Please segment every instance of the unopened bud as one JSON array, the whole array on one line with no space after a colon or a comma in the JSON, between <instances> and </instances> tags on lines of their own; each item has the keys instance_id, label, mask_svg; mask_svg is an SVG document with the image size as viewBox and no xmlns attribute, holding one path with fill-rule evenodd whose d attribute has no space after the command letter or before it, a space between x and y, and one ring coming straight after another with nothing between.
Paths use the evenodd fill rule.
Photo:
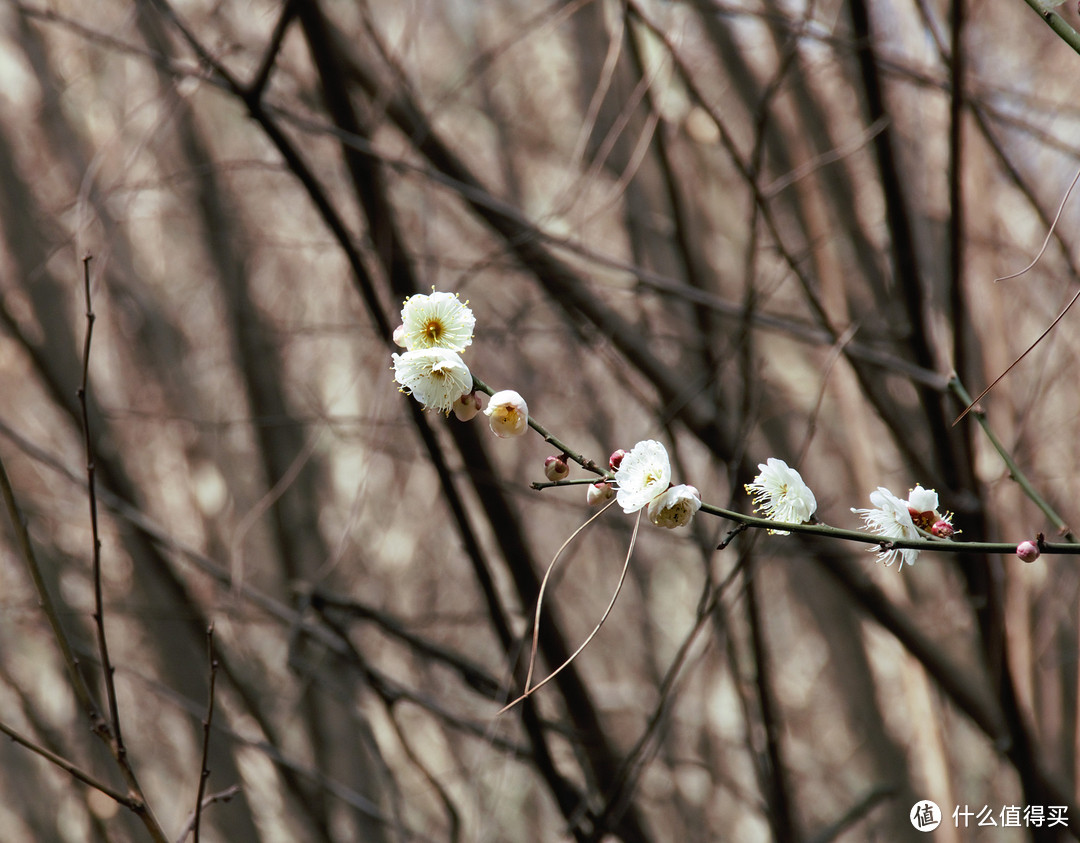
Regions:
<instances>
[{"instance_id":1,"label":"unopened bud","mask_svg":"<svg viewBox=\"0 0 1080 843\"><path fill-rule=\"evenodd\" d=\"M627 452L622 449L618 449L612 453L609 458L609 467L614 471L618 469L623 459Z\"/></svg>"},{"instance_id":2,"label":"unopened bud","mask_svg":"<svg viewBox=\"0 0 1080 843\"><path fill-rule=\"evenodd\" d=\"M954 526L948 521L944 519L940 519L933 524L930 531L932 535L942 538L949 538L953 536L955 532Z\"/></svg>"},{"instance_id":3,"label":"unopened bud","mask_svg":"<svg viewBox=\"0 0 1080 843\"><path fill-rule=\"evenodd\" d=\"M485 413L489 418L489 426L498 438L510 438L522 435L527 431L528 423L528 409L525 401L520 394L512 390L503 390L493 394Z\"/></svg>"},{"instance_id":4,"label":"unopened bud","mask_svg":"<svg viewBox=\"0 0 1080 843\"><path fill-rule=\"evenodd\" d=\"M394 329L393 334L393 342L400 347L406 347L405 334L405 327L403 323Z\"/></svg>"},{"instance_id":5,"label":"unopened bud","mask_svg":"<svg viewBox=\"0 0 1080 843\"><path fill-rule=\"evenodd\" d=\"M1029 540L1021 542L1017 547L1016 553L1019 558L1026 563L1031 563L1037 560L1040 556L1041 552L1035 542Z\"/></svg>"},{"instance_id":6,"label":"unopened bud","mask_svg":"<svg viewBox=\"0 0 1080 843\"><path fill-rule=\"evenodd\" d=\"M481 402L479 395L474 391L463 395L455 401L452 407L454 413L457 419L463 422L468 421L475 417L480 410Z\"/></svg>"},{"instance_id":7,"label":"unopened bud","mask_svg":"<svg viewBox=\"0 0 1080 843\"><path fill-rule=\"evenodd\" d=\"M550 456L545 460L544 467L545 476L551 481L559 481L565 479L569 473L569 467L564 457L560 456Z\"/></svg>"},{"instance_id":8,"label":"unopened bud","mask_svg":"<svg viewBox=\"0 0 1080 843\"><path fill-rule=\"evenodd\" d=\"M587 492L587 501L590 506L595 506L605 502L611 498L614 494L614 489L610 482L602 481L589 485Z\"/></svg>"}]
</instances>

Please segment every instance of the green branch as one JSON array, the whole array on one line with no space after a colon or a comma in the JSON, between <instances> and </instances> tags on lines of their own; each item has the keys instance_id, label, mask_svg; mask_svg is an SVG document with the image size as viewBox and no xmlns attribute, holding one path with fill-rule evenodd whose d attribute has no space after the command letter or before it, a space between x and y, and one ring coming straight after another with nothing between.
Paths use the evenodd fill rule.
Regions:
<instances>
[{"instance_id":1,"label":"green branch","mask_svg":"<svg viewBox=\"0 0 1080 843\"><path fill-rule=\"evenodd\" d=\"M699 511L738 523L737 531L750 528L825 536L829 538L877 546L880 550L909 549L951 553L1015 554L1018 542L994 542L964 541L933 537L922 539L893 539L858 530L839 528L820 523L794 524L742 513L703 502ZM1063 521L1034 489L991 430L981 410L973 409L973 413L1009 468L1011 475L1070 541L1065 543L1047 543L1039 534L1037 541L1038 549L1045 554L1080 555L1080 544L1074 543L1072 535ZM552 434L530 414L527 423L561 453L588 470L608 479L614 479L613 472L601 469L595 461L577 452ZM562 486L582 485L593 480L567 479L549 482L535 482L530 485L536 490ZM971 400L955 376L950 382L950 387L967 404ZM495 391L473 375L474 389L491 396ZM719 547L727 546L728 538Z\"/></svg>"},{"instance_id":2,"label":"green branch","mask_svg":"<svg viewBox=\"0 0 1080 843\"><path fill-rule=\"evenodd\" d=\"M1025 0L1028 6L1037 12L1056 34L1076 52L1080 55L1080 34L1063 18L1052 10L1049 5L1041 0Z\"/></svg>"},{"instance_id":3,"label":"green branch","mask_svg":"<svg viewBox=\"0 0 1080 843\"><path fill-rule=\"evenodd\" d=\"M1032 500L1065 539L1069 542L1076 542L1075 537L1064 520L1037 491L1024 474L990 426L984 410L978 405L974 405L971 397L955 374L949 381L949 387L965 406L970 408L969 414L975 417L992 445L1003 461L1009 472L1009 476L1019 485L1027 497Z\"/></svg>"}]
</instances>

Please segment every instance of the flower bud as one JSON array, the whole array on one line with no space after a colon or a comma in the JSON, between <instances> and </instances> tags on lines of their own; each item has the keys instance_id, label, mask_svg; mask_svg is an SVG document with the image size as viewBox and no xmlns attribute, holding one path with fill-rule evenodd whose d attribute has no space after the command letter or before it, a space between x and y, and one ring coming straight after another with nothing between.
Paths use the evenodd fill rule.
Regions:
<instances>
[{"instance_id":1,"label":"flower bud","mask_svg":"<svg viewBox=\"0 0 1080 843\"><path fill-rule=\"evenodd\" d=\"M400 347L406 347L405 332L405 327L403 323L394 329L393 338L394 343Z\"/></svg>"},{"instance_id":2,"label":"flower bud","mask_svg":"<svg viewBox=\"0 0 1080 843\"><path fill-rule=\"evenodd\" d=\"M525 401L520 394L512 390L502 390L492 395L488 407L484 412L489 418L489 425L493 433L500 438L510 438L522 435L526 432L528 425L528 409Z\"/></svg>"},{"instance_id":3,"label":"flower bud","mask_svg":"<svg viewBox=\"0 0 1080 843\"><path fill-rule=\"evenodd\" d=\"M940 538L949 538L953 536L955 532L955 528L948 520L940 519L933 524L930 530L931 534Z\"/></svg>"},{"instance_id":4,"label":"flower bud","mask_svg":"<svg viewBox=\"0 0 1080 843\"><path fill-rule=\"evenodd\" d=\"M1037 560L1041 554L1037 544L1032 541L1028 540L1022 542L1017 546L1016 553L1019 558L1026 563L1031 563Z\"/></svg>"},{"instance_id":5,"label":"flower bud","mask_svg":"<svg viewBox=\"0 0 1080 843\"><path fill-rule=\"evenodd\" d=\"M463 395L454 402L452 409L457 419L463 422L468 421L475 417L480 410L481 406L481 401L479 395L474 391Z\"/></svg>"},{"instance_id":6,"label":"flower bud","mask_svg":"<svg viewBox=\"0 0 1080 843\"><path fill-rule=\"evenodd\" d=\"M551 481L559 481L565 479L569 473L569 467L564 457L560 456L550 456L545 460L544 467L545 476Z\"/></svg>"},{"instance_id":7,"label":"flower bud","mask_svg":"<svg viewBox=\"0 0 1080 843\"><path fill-rule=\"evenodd\" d=\"M590 506L595 506L603 503L609 500L614 494L614 489L611 483L606 481L602 481L589 485L587 492L587 501Z\"/></svg>"},{"instance_id":8,"label":"flower bud","mask_svg":"<svg viewBox=\"0 0 1080 843\"><path fill-rule=\"evenodd\" d=\"M627 452L622 449L618 449L612 453L609 458L609 467L614 471L618 469L623 459Z\"/></svg>"}]
</instances>

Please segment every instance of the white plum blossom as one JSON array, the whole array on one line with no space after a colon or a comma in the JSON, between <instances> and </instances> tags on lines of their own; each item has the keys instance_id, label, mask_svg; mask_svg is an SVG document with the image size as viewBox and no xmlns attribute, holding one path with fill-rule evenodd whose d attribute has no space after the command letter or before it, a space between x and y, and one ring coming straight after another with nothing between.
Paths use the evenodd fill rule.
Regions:
<instances>
[{"instance_id":1,"label":"white plum blossom","mask_svg":"<svg viewBox=\"0 0 1080 843\"><path fill-rule=\"evenodd\" d=\"M851 509L862 517L868 530L886 540L918 540L924 536L921 531L932 532L935 536L950 537L955 531L951 523L951 516L938 511L939 502L937 492L918 485L910 491L908 499L903 501L882 486L870 494L872 509ZM879 559L887 566L900 559L899 571L905 564L913 564L919 555L919 549L881 548Z\"/></svg>"},{"instance_id":2,"label":"white plum blossom","mask_svg":"<svg viewBox=\"0 0 1080 843\"><path fill-rule=\"evenodd\" d=\"M647 516L654 525L671 529L688 525L701 506L700 492L694 487L685 484L672 486L651 501L647 508Z\"/></svg>"},{"instance_id":3,"label":"white plum blossom","mask_svg":"<svg viewBox=\"0 0 1080 843\"><path fill-rule=\"evenodd\" d=\"M401 335L402 344L410 351L428 348L443 348L459 353L463 352L472 342L475 318L467 304L460 301L456 293L433 292L429 295L419 294L407 297L401 311L402 326Z\"/></svg>"},{"instance_id":4,"label":"white plum blossom","mask_svg":"<svg viewBox=\"0 0 1080 843\"><path fill-rule=\"evenodd\" d=\"M874 508L862 509L851 508L853 512L861 516L868 530L886 540L914 540L920 538L909 511L907 502L897 497L884 487L880 487L869 495ZM900 564L898 570L902 570L904 564L913 564L920 552L915 549L870 549L879 551L879 560L888 567L899 558Z\"/></svg>"},{"instance_id":5,"label":"white plum blossom","mask_svg":"<svg viewBox=\"0 0 1080 843\"><path fill-rule=\"evenodd\" d=\"M911 490L907 501L909 512L916 527L933 535L944 538L950 538L956 531L951 522L951 514L943 514L938 511L938 496L936 491L924 489L921 485Z\"/></svg>"},{"instance_id":6,"label":"white plum blossom","mask_svg":"<svg viewBox=\"0 0 1080 843\"><path fill-rule=\"evenodd\" d=\"M936 491L924 489L921 485L917 485L914 489L910 490L907 504L913 515L917 514L934 515L939 503Z\"/></svg>"},{"instance_id":7,"label":"white plum blossom","mask_svg":"<svg viewBox=\"0 0 1080 843\"><path fill-rule=\"evenodd\" d=\"M656 498L667 490L671 482L670 462L666 450L662 444L654 440L645 440L636 444L632 450L624 455L615 474L615 479L618 487L617 500L625 513L633 513L645 507Z\"/></svg>"},{"instance_id":8,"label":"white plum blossom","mask_svg":"<svg viewBox=\"0 0 1080 843\"><path fill-rule=\"evenodd\" d=\"M458 354L444 348L428 348L393 355L395 379L401 386L401 391L407 392L417 399L427 409L433 409L448 413L459 398L472 390L473 381L471 373Z\"/></svg>"},{"instance_id":9,"label":"white plum blossom","mask_svg":"<svg viewBox=\"0 0 1080 843\"><path fill-rule=\"evenodd\" d=\"M519 436L526 432L528 425L528 406L520 394L512 390L502 390L493 394L487 408L484 412L489 418L489 425L493 433L500 438L510 438Z\"/></svg>"},{"instance_id":10,"label":"white plum blossom","mask_svg":"<svg viewBox=\"0 0 1080 843\"><path fill-rule=\"evenodd\" d=\"M781 522L799 524L808 522L815 513L817 506L816 498L797 470L791 468L782 460L770 457L765 464L758 464L759 474L745 489L752 496L755 509L769 519ZM787 535L787 531L769 529L770 534Z\"/></svg>"}]
</instances>

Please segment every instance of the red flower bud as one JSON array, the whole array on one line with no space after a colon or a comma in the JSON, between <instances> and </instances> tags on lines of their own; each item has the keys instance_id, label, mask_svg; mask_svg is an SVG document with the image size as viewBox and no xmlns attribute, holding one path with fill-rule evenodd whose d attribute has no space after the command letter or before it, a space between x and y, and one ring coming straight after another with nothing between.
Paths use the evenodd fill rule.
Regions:
<instances>
[{"instance_id":1,"label":"red flower bud","mask_svg":"<svg viewBox=\"0 0 1080 843\"><path fill-rule=\"evenodd\" d=\"M610 455L609 462L609 466L613 471L618 469L623 459L627 452L622 449L618 449Z\"/></svg>"},{"instance_id":2,"label":"red flower bud","mask_svg":"<svg viewBox=\"0 0 1080 843\"><path fill-rule=\"evenodd\" d=\"M550 481L558 481L566 478L569 472L569 467L564 457L560 456L549 456L545 461L544 467L545 475Z\"/></svg>"},{"instance_id":3,"label":"red flower bud","mask_svg":"<svg viewBox=\"0 0 1080 843\"><path fill-rule=\"evenodd\" d=\"M950 538L955 532L954 526L946 520L940 519L933 524L930 531L933 535L942 538Z\"/></svg>"}]
</instances>

